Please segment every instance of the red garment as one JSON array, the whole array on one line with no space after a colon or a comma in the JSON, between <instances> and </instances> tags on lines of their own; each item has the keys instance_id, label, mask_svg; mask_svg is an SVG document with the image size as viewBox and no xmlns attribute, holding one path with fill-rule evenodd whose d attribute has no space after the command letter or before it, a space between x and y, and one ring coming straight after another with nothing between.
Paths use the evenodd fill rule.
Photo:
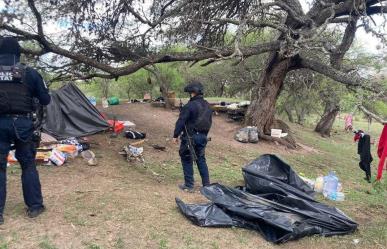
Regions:
<instances>
[{"instance_id":1,"label":"red garment","mask_svg":"<svg viewBox=\"0 0 387 249\"><path fill-rule=\"evenodd\" d=\"M355 142L359 141L361 137L361 133L365 133L361 130L359 130L355 132L354 138L354 142Z\"/></svg>"},{"instance_id":2,"label":"red garment","mask_svg":"<svg viewBox=\"0 0 387 249\"><path fill-rule=\"evenodd\" d=\"M377 153L379 158L379 162L377 176L377 180L380 180L382 177L385 160L387 156L387 124L385 124L379 141Z\"/></svg>"}]
</instances>

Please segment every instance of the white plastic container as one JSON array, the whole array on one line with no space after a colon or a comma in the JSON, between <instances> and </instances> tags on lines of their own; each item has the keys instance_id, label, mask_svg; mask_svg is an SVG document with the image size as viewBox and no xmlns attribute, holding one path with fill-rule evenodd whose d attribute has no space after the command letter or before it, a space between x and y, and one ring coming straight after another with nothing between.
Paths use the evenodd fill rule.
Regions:
<instances>
[{"instance_id":1,"label":"white plastic container","mask_svg":"<svg viewBox=\"0 0 387 249\"><path fill-rule=\"evenodd\" d=\"M282 130L280 129L271 129L271 136L274 137L281 138L282 132Z\"/></svg>"},{"instance_id":2,"label":"white plastic container","mask_svg":"<svg viewBox=\"0 0 387 249\"><path fill-rule=\"evenodd\" d=\"M334 172L330 171L328 175L324 177L324 183L323 194L325 197L330 196L334 196L337 191L338 184L339 182L337 177Z\"/></svg>"}]
</instances>

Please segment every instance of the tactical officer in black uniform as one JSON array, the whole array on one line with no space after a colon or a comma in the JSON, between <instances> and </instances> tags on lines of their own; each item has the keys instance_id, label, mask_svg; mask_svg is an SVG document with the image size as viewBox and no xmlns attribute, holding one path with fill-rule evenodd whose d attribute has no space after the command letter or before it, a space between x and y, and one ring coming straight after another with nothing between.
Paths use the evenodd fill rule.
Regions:
<instances>
[{"instance_id":1,"label":"tactical officer in black uniform","mask_svg":"<svg viewBox=\"0 0 387 249\"><path fill-rule=\"evenodd\" d=\"M38 99L41 105L47 105L50 101L50 96L43 80L39 73L35 70L20 64L20 47L16 39L11 37L0 37L0 224L4 223L3 214L6 198L6 179L7 157L13 143L16 150L15 155L21 166L22 172L21 178L25 204L27 205L27 214L31 219L42 213L45 209L42 196L39 175L35 163L35 159L36 151L33 140L34 127L33 123L34 99Z\"/></svg>"},{"instance_id":2,"label":"tactical officer in black uniform","mask_svg":"<svg viewBox=\"0 0 387 249\"><path fill-rule=\"evenodd\" d=\"M191 97L188 103L182 107L179 118L176 123L173 137L176 144L178 143L178 138L181 134L181 143L179 152L183 168L185 184L179 185L180 189L191 192L194 187L193 157L196 156L195 160L199 170L202 180L202 185L205 186L210 184L209 174L205 156L205 150L207 143L207 136L212 124L212 111L208 102L203 99L203 85L199 82L193 81L184 88L184 91L189 93ZM195 150L190 151L190 145Z\"/></svg>"}]
</instances>

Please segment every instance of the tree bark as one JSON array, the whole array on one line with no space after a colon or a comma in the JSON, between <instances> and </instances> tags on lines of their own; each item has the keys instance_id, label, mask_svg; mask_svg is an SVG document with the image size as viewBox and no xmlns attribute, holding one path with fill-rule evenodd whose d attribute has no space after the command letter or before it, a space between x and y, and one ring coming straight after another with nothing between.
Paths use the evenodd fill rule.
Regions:
<instances>
[{"instance_id":1,"label":"tree bark","mask_svg":"<svg viewBox=\"0 0 387 249\"><path fill-rule=\"evenodd\" d=\"M287 106L285 106L284 110L287 115L289 122L294 123L294 120L291 108Z\"/></svg>"},{"instance_id":2,"label":"tree bark","mask_svg":"<svg viewBox=\"0 0 387 249\"><path fill-rule=\"evenodd\" d=\"M296 107L297 123L298 124L303 126L305 123L305 121L306 111L304 107L300 107L297 109Z\"/></svg>"},{"instance_id":3,"label":"tree bark","mask_svg":"<svg viewBox=\"0 0 387 249\"><path fill-rule=\"evenodd\" d=\"M101 84L102 97L107 99L109 94L109 83L108 79L103 79L102 78L101 82L100 86Z\"/></svg>"},{"instance_id":4,"label":"tree bark","mask_svg":"<svg viewBox=\"0 0 387 249\"><path fill-rule=\"evenodd\" d=\"M280 59L277 53L272 53L268 60L267 66L260 76L259 81L253 92L251 103L246 113L245 122L246 125L251 125L256 126L261 133L270 134L270 129L272 126L274 120L276 101L282 89L283 83L287 73L290 69L292 58Z\"/></svg>"},{"instance_id":5,"label":"tree bark","mask_svg":"<svg viewBox=\"0 0 387 249\"><path fill-rule=\"evenodd\" d=\"M341 107L334 102L327 102L325 108L324 113L321 119L318 123L315 129L315 131L321 134L321 136L326 137L330 137L331 133L331 130L336 117Z\"/></svg>"}]
</instances>

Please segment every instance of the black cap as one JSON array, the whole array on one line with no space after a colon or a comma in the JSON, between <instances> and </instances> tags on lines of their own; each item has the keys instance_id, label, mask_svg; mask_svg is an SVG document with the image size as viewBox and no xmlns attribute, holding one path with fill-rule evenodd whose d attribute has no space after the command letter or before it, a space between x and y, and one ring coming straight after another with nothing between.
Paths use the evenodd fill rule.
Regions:
<instances>
[{"instance_id":1,"label":"black cap","mask_svg":"<svg viewBox=\"0 0 387 249\"><path fill-rule=\"evenodd\" d=\"M18 57L20 57L21 52L20 51L20 46L17 40L13 37L0 37L0 54L12 54Z\"/></svg>"},{"instance_id":2,"label":"black cap","mask_svg":"<svg viewBox=\"0 0 387 249\"><path fill-rule=\"evenodd\" d=\"M203 94L204 87L203 87L202 83L201 83L198 81L193 81L189 82L186 86L185 85L184 92L200 94Z\"/></svg>"}]
</instances>

